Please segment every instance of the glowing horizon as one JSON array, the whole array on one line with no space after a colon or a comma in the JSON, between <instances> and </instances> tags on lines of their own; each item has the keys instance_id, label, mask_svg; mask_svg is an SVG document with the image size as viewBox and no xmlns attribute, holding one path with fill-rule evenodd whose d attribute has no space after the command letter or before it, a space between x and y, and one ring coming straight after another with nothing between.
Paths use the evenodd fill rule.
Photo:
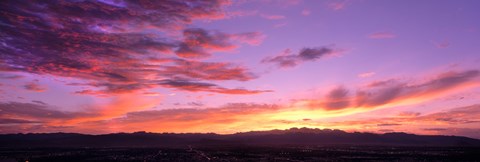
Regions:
<instances>
[{"instance_id":1,"label":"glowing horizon","mask_svg":"<svg viewBox=\"0 0 480 162\"><path fill-rule=\"evenodd\" d=\"M479 1L468 0L452 1L381 1L329 0L323 1L289 0L233 1L224 0L160 1L60 1L51 3L10 1L0 4L0 133L59 132L73 132L93 134L146 131L151 132L211 132L223 134L259 130L286 129L294 127L323 128L376 133L399 132L422 134L456 135L480 138L480 42Z\"/></svg>"}]
</instances>

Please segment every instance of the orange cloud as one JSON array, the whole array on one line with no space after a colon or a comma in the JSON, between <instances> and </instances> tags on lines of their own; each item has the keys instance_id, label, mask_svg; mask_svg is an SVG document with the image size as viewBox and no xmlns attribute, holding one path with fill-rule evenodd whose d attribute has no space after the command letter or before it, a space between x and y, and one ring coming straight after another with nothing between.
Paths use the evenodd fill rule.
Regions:
<instances>
[{"instance_id":1,"label":"orange cloud","mask_svg":"<svg viewBox=\"0 0 480 162\"><path fill-rule=\"evenodd\" d=\"M345 120L338 122L332 122L312 121L313 124L326 126L332 128L338 128L346 130L357 130L379 132L384 132L385 130L389 130L389 132L396 131L402 131L423 134L433 134L454 135L469 135L470 137L479 138L480 134L476 133L472 130L478 130L477 124L480 123L480 105L472 105L468 106L453 108L444 111L422 115L418 113L408 112L399 114L398 116L372 118L361 120ZM467 134L463 131L469 131ZM458 131L453 131L458 128Z\"/></svg>"}]
</instances>

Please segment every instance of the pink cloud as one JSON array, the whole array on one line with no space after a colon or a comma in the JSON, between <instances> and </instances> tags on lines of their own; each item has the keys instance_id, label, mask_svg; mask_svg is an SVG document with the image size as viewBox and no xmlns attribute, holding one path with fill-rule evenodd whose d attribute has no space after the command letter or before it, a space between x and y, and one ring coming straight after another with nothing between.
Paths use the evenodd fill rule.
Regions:
<instances>
[{"instance_id":1,"label":"pink cloud","mask_svg":"<svg viewBox=\"0 0 480 162\"><path fill-rule=\"evenodd\" d=\"M345 0L344 1L332 2L328 4L328 7L331 9L336 11L341 10L345 8L347 4L347 1Z\"/></svg>"},{"instance_id":2,"label":"pink cloud","mask_svg":"<svg viewBox=\"0 0 480 162\"><path fill-rule=\"evenodd\" d=\"M193 59L198 58L206 58L212 55L212 52L221 51L230 51L237 48L238 44L234 44L234 40L238 43L245 43L251 45L258 45L262 43L266 36L260 32L249 32L234 34L229 34L217 31L210 31L198 28L190 28L183 31L184 38L175 52L180 57Z\"/></svg>"},{"instance_id":3,"label":"pink cloud","mask_svg":"<svg viewBox=\"0 0 480 162\"><path fill-rule=\"evenodd\" d=\"M427 101L440 96L470 88L479 86L478 81L480 74L480 70L467 70L463 71L450 71L431 76L431 79L418 83L412 83L399 80L391 80L380 82L376 81L363 88L359 88L355 90L349 90L341 86L331 90L328 95L323 97L323 98L310 100L305 102L309 107L314 108L323 109L328 111L345 110L350 109L355 110L362 109L369 110L384 106L385 105L402 105ZM374 86L370 86L373 84L377 84Z\"/></svg>"},{"instance_id":4,"label":"pink cloud","mask_svg":"<svg viewBox=\"0 0 480 162\"><path fill-rule=\"evenodd\" d=\"M358 74L358 77L363 78L367 78L372 76L376 74L375 72L368 72L364 73Z\"/></svg>"},{"instance_id":5,"label":"pink cloud","mask_svg":"<svg viewBox=\"0 0 480 162\"><path fill-rule=\"evenodd\" d=\"M302 10L301 14L305 16L307 16L311 14L311 11L307 9L303 9L305 10Z\"/></svg>"},{"instance_id":6,"label":"pink cloud","mask_svg":"<svg viewBox=\"0 0 480 162\"><path fill-rule=\"evenodd\" d=\"M245 17L246 16L253 16L258 14L258 11L256 10L250 11L243 10L239 11L230 11L225 14L227 14L227 18Z\"/></svg>"},{"instance_id":7,"label":"pink cloud","mask_svg":"<svg viewBox=\"0 0 480 162\"><path fill-rule=\"evenodd\" d=\"M444 41L440 41L436 42L438 41L433 41L433 44L438 48L446 48L450 46L450 42L446 40L442 40Z\"/></svg>"},{"instance_id":8,"label":"pink cloud","mask_svg":"<svg viewBox=\"0 0 480 162\"><path fill-rule=\"evenodd\" d=\"M271 20L276 20L285 19L286 17L282 15L273 15L261 14L260 16L263 18Z\"/></svg>"},{"instance_id":9,"label":"pink cloud","mask_svg":"<svg viewBox=\"0 0 480 162\"><path fill-rule=\"evenodd\" d=\"M369 35L368 34L368 38L375 39L389 39L394 38L397 36L393 33L389 32L375 32L377 33L373 33Z\"/></svg>"},{"instance_id":10,"label":"pink cloud","mask_svg":"<svg viewBox=\"0 0 480 162\"><path fill-rule=\"evenodd\" d=\"M47 88L46 87L39 84L38 85L38 81L36 80L34 81L33 81L24 85L24 88L27 90L37 92L43 92L47 90Z\"/></svg>"},{"instance_id":11,"label":"pink cloud","mask_svg":"<svg viewBox=\"0 0 480 162\"><path fill-rule=\"evenodd\" d=\"M251 45L260 45L266 37L267 36L259 32L247 32L249 33L232 34L231 37L232 39L242 43L245 43Z\"/></svg>"},{"instance_id":12,"label":"pink cloud","mask_svg":"<svg viewBox=\"0 0 480 162\"><path fill-rule=\"evenodd\" d=\"M287 25L289 23L284 22L284 23L275 24L274 27L275 28L279 28Z\"/></svg>"}]
</instances>

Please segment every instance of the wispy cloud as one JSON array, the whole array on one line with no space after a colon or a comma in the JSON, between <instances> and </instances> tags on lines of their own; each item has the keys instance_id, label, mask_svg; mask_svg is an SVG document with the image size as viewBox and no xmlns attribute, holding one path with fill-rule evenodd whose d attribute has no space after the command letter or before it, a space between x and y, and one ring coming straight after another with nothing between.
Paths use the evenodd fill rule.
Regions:
<instances>
[{"instance_id":1,"label":"wispy cloud","mask_svg":"<svg viewBox=\"0 0 480 162\"><path fill-rule=\"evenodd\" d=\"M432 41L434 45L438 48L448 48L450 46L450 42L446 40L442 40L444 41Z\"/></svg>"},{"instance_id":2,"label":"wispy cloud","mask_svg":"<svg viewBox=\"0 0 480 162\"><path fill-rule=\"evenodd\" d=\"M24 77L22 75L18 75L14 74L2 73L4 74L0 74L0 79L11 79L15 80L13 79L19 79Z\"/></svg>"},{"instance_id":3,"label":"wispy cloud","mask_svg":"<svg viewBox=\"0 0 480 162\"><path fill-rule=\"evenodd\" d=\"M271 20L276 20L285 19L286 17L282 15L275 15L261 14L260 16L263 18Z\"/></svg>"},{"instance_id":4,"label":"wispy cloud","mask_svg":"<svg viewBox=\"0 0 480 162\"><path fill-rule=\"evenodd\" d=\"M7 120L11 123L16 120L21 122L26 121L35 121L48 122L56 120L64 120L93 115L94 114L71 112L65 112L56 110L51 106L46 104L36 103L31 103L9 102L4 103L0 103L0 117L3 121Z\"/></svg>"},{"instance_id":5,"label":"wispy cloud","mask_svg":"<svg viewBox=\"0 0 480 162\"><path fill-rule=\"evenodd\" d=\"M322 109L331 111L347 109L372 109L387 105L392 105L418 103L452 91L469 87L479 86L478 79L480 75L480 71L476 70L459 71L458 73L453 71L441 73L435 76L430 80L419 83L409 83L391 79L381 84L377 81L375 81L367 87L355 90L355 93L350 93L350 91L342 87L335 88L330 91L328 95L321 99L314 100L302 101L303 103L312 108Z\"/></svg>"},{"instance_id":6,"label":"wispy cloud","mask_svg":"<svg viewBox=\"0 0 480 162\"><path fill-rule=\"evenodd\" d=\"M307 16L311 14L311 10L307 9L303 9L305 10L302 10L301 14L304 16Z\"/></svg>"},{"instance_id":7,"label":"wispy cloud","mask_svg":"<svg viewBox=\"0 0 480 162\"><path fill-rule=\"evenodd\" d=\"M163 80L159 82L159 84L166 87L173 88L181 90L195 92L202 91L209 92L213 92L225 94L255 94L267 92L273 92L270 90L250 90L239 88L232 89L224 88L214 84L210 83L197 82L193 81L185 80Z\"/></svg>"},{"instance_id":8,"label":"wispy cloud","mask_svg":"<svg viewBox=\"0 0 480 162\"><path fill-rule=\"evenodd\" d=\"M341 10L345 8L347 6L348 2L347 0L343 0L341 1L337 1L328 3L327 7L328 5L328 9L329 8L335 11Z\"/></svg>"},{"instance_id":9,"label":"wispy cloud","mask_svg":"<svg viewBox=\"0 0 480 162\"><path fill-rule=\"evenodd\" d=\"M37 92L43 92L47 90L46 86L43 86L39 84L38 80L37 80L30 82L24 85L24 88L27 90Z\"/></svg>"},{"instance_id":10,"label":"wispy cloud","mask_svg":"<svg viewBox=\"0 0 480 162\"><path fill-rule=\"evenodd\" d=\"M262 60L262 63L273 63L281 67L285 68L297 66L298 64L309 61L315 61L321 58L332 55L338 54L340 51L332 48L330 47L316 47L314 48L304 48L300 50L297 54L292 54L291 50L289 49L284 50L284 52L280 55L272 57L267 57Z\"/></svg>"},{"instance_id":11,"label":"wispy cloud","mask_svg":"<svg viewBox=\"0 0 480 162\"><path fill-rule=\"evenodd\" d=\"M373 72L364 72L366 73L362 73L358 74L358 77L361 78L366 78L371 77L377 73Z\"/></svg>"},{"instance_id":12,"label":"wispy cloud","mask_svg":"<svg viewBox=\"0 0 480 162\"><path fill-rule=\"evenodd\" d=\"M285 22L283 23L276 24L275 23L274 28L278 28L286 26L288 23Z\"/></svg>"},{"instance_id":13,"label":"wispy cloud","mask_svg":"<svg viewBox=\"0 0 480 162\"><path fill-rule=\"evenodd\" d=\"M393 33L389 32L376 32L374 33L373 33L369 35L368 34L368 38L375 39L389 39L394 38L397 36Z\"/></svg>"},{"instance_id":14,"label":"wispy cloud","mask_svg":"<svg viewBox=\"0 0 480 162\"><path fill-rule=\"evenodd\" d=\"M385 128L391 128L389 132L394 131L402 131L413 132L421 134L431 134L454 135L458 135L467 136L475 138L480 138L480 134L478 132L478 128L471 128L471 126L480 123L480 118L478 117L480 113L479 109L480 105L468 105L470 106L454 107L443 111L421 115L417 113L413 113L416 115L404 115L388 117L382 117L365 120L350 120L338 122L320 122L319 124L327 125L331 127L344 127L366 129L373 131L384 132Z\"/></svg>"}]
</instances>

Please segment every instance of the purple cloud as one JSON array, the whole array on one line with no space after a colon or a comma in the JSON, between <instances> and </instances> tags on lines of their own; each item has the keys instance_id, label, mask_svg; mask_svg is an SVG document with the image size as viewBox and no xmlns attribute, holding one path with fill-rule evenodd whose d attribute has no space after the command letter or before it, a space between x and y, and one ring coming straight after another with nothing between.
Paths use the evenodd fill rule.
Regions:
<instances>
[{"instance_id":1,"label":"purple cloud","mask_svg":"<svg viewBox=\"0 0 480 162\"><path fill-rule=\"evenodd\" d=\"M315 61L321 58L338 53L339 52L329 47L316 47L314 48L304 48L300 50L297 54L292 54L290 50L289 49L285 50L283 54L273 57L267 57L265 58L260 62L265 63L272 63L284 68L297 66L299 64L308 61Z\"/></svg>"}]
</instances>

